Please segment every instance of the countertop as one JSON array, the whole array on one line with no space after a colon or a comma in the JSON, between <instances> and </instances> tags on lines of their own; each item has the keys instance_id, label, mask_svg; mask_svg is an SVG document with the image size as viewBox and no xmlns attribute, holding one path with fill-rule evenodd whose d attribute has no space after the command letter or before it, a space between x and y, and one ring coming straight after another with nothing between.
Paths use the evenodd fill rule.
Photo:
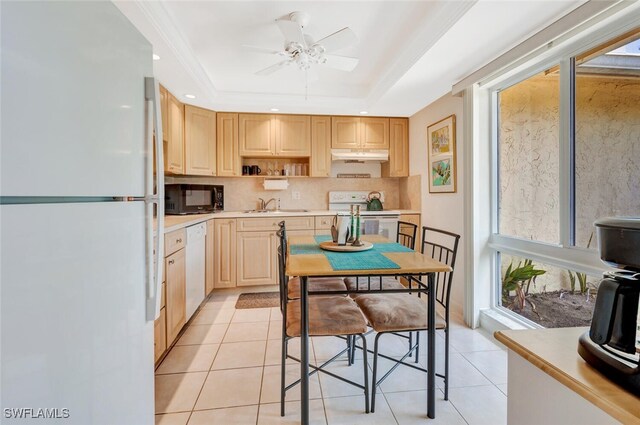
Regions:
<instances>
[{"instance_id":1,"label":"countertop","mask_svg":"<svg viewBox=\"0 0 640 425\"><path fill-rule=\"evenodd\" d=\"M579 356L577 349L579 336L589 329L588 328L576 328L497 331L494 336L510 349L544 372L621 422L627 424L640 424L640 398L625 390L608 379L589 365Z\"/></svg>"},{"instance_id":2,"label":"countertop","mask_svg":"<svg viewBox=\"0 0 640 425\"><path fill-rule=\"evenodd\" d=\"M210 214L180 215L165 215L165 227L164 232L166 233L206 221L212 219L235 218L252 218L275 217L289 217L312 216L326 216L335 215L337 211L323 210L311 210L304 212L291 212L269 213L246 213L242 211L226 211ZM421 214L421 211L413 210L392 209L388 211L396 211L402 214Z\"/></svg>"}]
</instances>

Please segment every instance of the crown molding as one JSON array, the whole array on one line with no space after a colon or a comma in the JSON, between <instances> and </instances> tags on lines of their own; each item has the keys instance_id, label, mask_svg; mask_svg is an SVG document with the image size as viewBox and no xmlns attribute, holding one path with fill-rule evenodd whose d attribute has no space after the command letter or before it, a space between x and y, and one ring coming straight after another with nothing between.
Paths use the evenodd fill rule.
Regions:
<instances>
[{"instance_id":1,"label":"crown molding","mask_svg":"<svg viewBox=\"0 0 640 425\"><path fill-rule=\"evenodd\" d=\"M445 35L447 31L475 5L478 0L470 0L472 1L435 2L436 9L427 15L410 41L405 46L401 54L392 62L384 73L372 87L366 99L367 105L373 105L390 89Z\"/></svg>"},{"instance_id":2,"label":"crown molding","mask_svg":"<svg viewBox=\"0 0 640 425\"><path fill-rule=\"evenodd\" d=\"M176 25L174 19L162 3L158 1L152 1L134 0L134 2L154 28L169 48L186 71L209 97L214 100L218 97L219 92L215 87L186 38Z\"/></svg>"}]
</instances>

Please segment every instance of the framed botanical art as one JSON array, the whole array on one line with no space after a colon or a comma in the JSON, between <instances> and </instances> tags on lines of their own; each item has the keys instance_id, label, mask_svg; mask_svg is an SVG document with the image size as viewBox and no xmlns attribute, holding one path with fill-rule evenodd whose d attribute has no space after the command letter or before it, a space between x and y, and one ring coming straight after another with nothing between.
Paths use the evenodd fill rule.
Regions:
<instances>
[{"instance_id":1,"label":"framed botanical art","mask_svg":"<svg viewBox=\"0 0 640 425\"><path fill-rule=\"evenodd\" d=\"M451 115L427 127L427 143L429 175L429 193L452 193L456 192L456 138L455 127L456 129L455 115Z\"/></svg>"}]
</instances>

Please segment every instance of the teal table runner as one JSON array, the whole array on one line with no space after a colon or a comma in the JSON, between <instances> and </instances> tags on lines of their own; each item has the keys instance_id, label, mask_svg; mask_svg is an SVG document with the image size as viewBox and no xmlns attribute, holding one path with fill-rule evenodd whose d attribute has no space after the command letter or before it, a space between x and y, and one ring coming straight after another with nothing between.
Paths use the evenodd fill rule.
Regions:
<instances>
[{"instance_id":1,"label":"teal table runner","mask_svg":"<svg viewBox=\"0 0 640 425\"><path fill-rule=\"evenodd\" d=\"M299 244L290 246L290 255L321 254L326 256L331 265L334 270L358 270L381 269L398 269L401 267L381 253L388 252L412 252L411 249L397 243L374 243L373 248L369 250L360 252L336 252L323 250L316 244ZM331 240L331 237L327 235L314 236L317 243Z\"/></svg>"}]
</instances>

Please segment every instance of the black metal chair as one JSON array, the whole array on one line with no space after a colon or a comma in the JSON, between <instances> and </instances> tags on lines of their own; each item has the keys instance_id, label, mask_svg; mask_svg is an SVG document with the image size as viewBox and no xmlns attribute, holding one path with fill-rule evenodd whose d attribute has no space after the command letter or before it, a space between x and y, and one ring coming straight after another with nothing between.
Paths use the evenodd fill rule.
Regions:
<instances>
[{"instance_id":1,"label":"black metal chair","mask_svg":"<svg viewBox=\"0 0 640 425\"><path fill-rule=\"evenodd\" d=\"M401 244L411 249L415 249L416 236L417 230L417 226L413 223L402 221L398 221L396 242Z\"/></svg>"},{"instance_id":2,"label":"black metal chair","mask_svg":"<svg viewBox=\"0 0 640 425\"><path fill-rule=\"evenodd\" d=\"M377 387L401 364L427 373L427 370L415 364L407 363L403 361L415 351L415 363L418 363L419 347L419 332L428 330L427 323L427 312L424 303L419 298L409 294L359 295L355 300L372 328L377 332L374 342L373 359L372 396L371 411L375 410L375 396ZM435 296L435 300L444 308L444 316L437 312L436 323L436 329L441 329L445 331L445 369L444 374L435 374L444 379L445 387L445 399L448 399L449 367L449 332L450 314L449 310L452 279L460 236L450 232L424 226L423 233L421 252L451 267L452 271L436 273L433 282L435 287L429 289L429 296ZM410 347L408 352L399 360L379 354L379 339L385 333L416 332L416 341ZM377 379L378 356L384 357L397 363L381 378ZM417 285L425 286L420 280L412 278ZM427 233L431 236L435 235L436 239L429 239ZM448 243L442 241L443 237L449 239Z\"/></svg>"},{"instance_id":3,"label":"black metal chair","mask_svg":"<svg viewBox=\"0 0 640 425\"><path fill-rule=\"evenodd\" d=\"M363 316L355 302L349 297L338 295L330 296L310 296L308 301L309 321L309 336L337 336L346 340L359 335L362 342L364 375L364 384L360 384L337 375L323 368L350 350L349 346L319 366L310 365L311 370L310 375L321 372L364 390L365 398L365 412L369 414L369 393L367 351L365 334L367 327ZM300 299L291 300L288 296L288 277L285 272L287 253L287 245L285 224L281 221L280 228L276 234L279 238L278 263L280 298L280 307L283 317L282 325L281 370L281 416L285 416L285 402L286 392L300 382L300 379L286 386L286 360L291 359L299 362L299 359L288 354L288 343L292 338L299 337L301 333L301 320ZM352 360L348 355L349 365Z\"/></svg>"}]
</instances>

